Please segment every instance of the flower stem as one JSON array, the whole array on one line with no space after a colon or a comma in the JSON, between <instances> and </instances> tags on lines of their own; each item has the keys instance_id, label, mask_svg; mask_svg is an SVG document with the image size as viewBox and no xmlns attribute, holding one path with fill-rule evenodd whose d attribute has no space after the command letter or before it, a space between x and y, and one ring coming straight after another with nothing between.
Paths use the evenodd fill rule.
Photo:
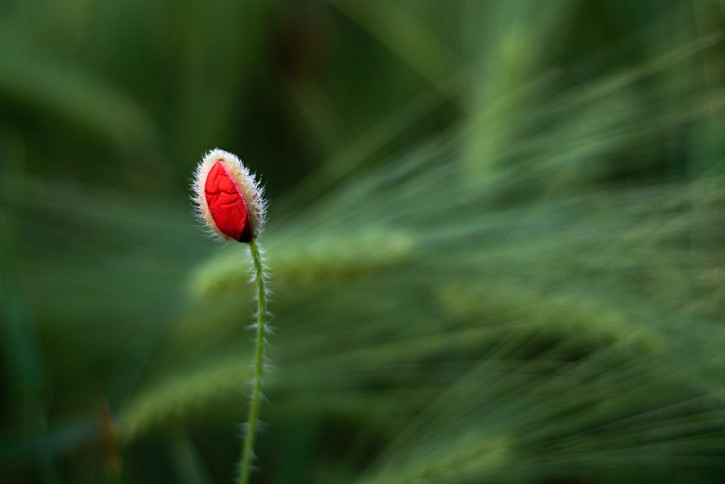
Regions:
<instances>
[{"instance_id":1,"label":"flower stem","mask_svg":"<svg viewBox=\"0 0 725 484\"><path fill-rule=\"evenodd\" d=\"M256 431L256 425L259 418L262 395L262 386L264 367L264 356L266 329L266 318L267 314L266 303L266 295L264 269L260 248L253 239L249 244L254 267L255 277L257 285L257 301L256 348L254 366L253 386L250 401L246 432L242 449L241 464L241 472L239 479L239 484L249 484Z\"/></svg>"}]
</instances>

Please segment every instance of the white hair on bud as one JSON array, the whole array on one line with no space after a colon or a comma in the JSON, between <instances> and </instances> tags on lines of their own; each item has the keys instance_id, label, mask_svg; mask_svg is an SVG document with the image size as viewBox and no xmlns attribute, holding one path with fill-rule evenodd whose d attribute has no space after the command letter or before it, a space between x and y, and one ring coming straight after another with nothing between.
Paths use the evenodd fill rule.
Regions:
<instances>
[{"instance_id":1,"label":"white hair on bud","mask_svg":"<svg viewBox=\"0 0 725 484\"><path fill-rule=\"evenodd\" d=\"M205 225L210 228L213 234L223 240L232 240L229 236L223 233L217 226L211 214L205 194L205 187L206 179L212 167L217 161L221 161L230 173L241 192L249 212L252 234L252 239L256 239L261 233L266 221L266 212L267 206L264 197L264 189L256 178L236 155L221 149L216 148L207 152L195 170L192 184L193 196L193 201L199 220Z\"/></svg>"}]
</instances>

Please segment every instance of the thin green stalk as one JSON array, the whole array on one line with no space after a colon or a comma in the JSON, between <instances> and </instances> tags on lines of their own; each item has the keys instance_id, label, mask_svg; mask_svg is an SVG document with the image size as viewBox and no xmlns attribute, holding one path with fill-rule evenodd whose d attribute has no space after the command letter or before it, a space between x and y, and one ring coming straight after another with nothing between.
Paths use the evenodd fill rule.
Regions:
<instances>
[{"instance_id":1,"label":"thin green stalk","mask_svg":"<svg viewBox=\"0 0 725 484\"><path fill-rule=\"evenodd\" d=\"M257 312L255 368L252 391L250 401L246 433L242 449L241 464L241 473L239 479L239 484L249 484L256 431L256 425L259 418L262 394L262 384L264 368L264 354L266 327L266 295L264 269L260 249L253 239L249 244L250 250L252 256L257 286L257 299L258 305Z\"/></svg>"}]
</instances>

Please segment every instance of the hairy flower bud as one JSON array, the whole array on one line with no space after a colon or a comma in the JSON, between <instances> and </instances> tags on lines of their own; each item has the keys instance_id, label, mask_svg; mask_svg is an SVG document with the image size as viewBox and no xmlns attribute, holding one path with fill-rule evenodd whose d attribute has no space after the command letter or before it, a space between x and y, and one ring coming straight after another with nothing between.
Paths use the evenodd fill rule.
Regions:
<instances>
[{"instance_id":1,"label":"hairy flower bud","mask_svg":"<svg viewBox=\"0 0 725 484\"><path fill-rule=\"evenodd\" d=\"M257 238L264 227L266 206L263 197L263 191L255 177L237 156L220 149L213 149L206 154L196 169L193 183L194 199L199 219L223 240L234 240L247 243Z\"/></svg>"}]
</instances>

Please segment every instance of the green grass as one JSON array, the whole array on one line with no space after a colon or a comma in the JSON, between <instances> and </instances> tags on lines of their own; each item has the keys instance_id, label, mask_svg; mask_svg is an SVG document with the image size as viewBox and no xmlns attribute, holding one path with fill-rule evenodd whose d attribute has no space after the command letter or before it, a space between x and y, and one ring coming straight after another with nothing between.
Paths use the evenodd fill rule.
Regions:
<instances>
[{"instance_id":1,"label":"green grass","mask_svg":"<svg viewBox=\"0 0 725 484\"><path fill-rule=\"evenodd\" d=\"M0 480L11 482L104 482L112 477L104 462L99 401L108 400L122 441L124 482L231 482L236 474L253 351L253 294L249 265L236 246L218 247L197 228L186 192L192 168L204 151L217 145L237 152L267 183L271 211L263 239L270 271L272 325L254 482L372 483L423 482L717 482L725 468L724 252L725 155L723 5L718 2L558 2L277 2L263 6L221 1L207 7L156 2L3 5L0 56L0 381Z\"/></svg>"}]
</instances>

